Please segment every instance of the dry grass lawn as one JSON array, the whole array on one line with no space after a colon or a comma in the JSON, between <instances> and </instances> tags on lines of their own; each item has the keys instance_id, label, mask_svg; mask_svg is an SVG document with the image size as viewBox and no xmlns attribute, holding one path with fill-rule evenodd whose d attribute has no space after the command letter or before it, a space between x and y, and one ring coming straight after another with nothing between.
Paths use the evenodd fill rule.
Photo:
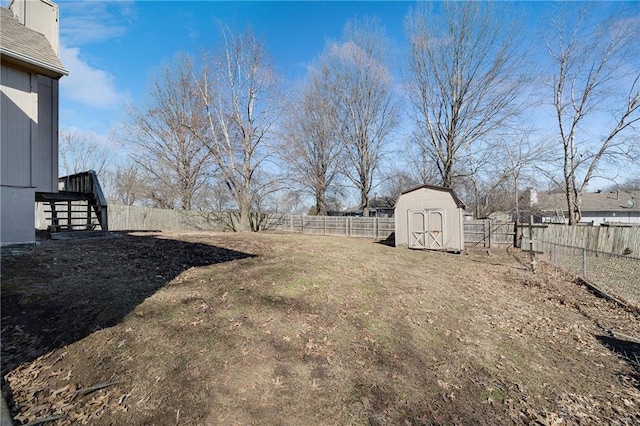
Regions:
<instances>
[{"instance_id":1,"label":"dry grass lawn","mask_svg":"<svg viewBox=\"0 0 640 426\"><path fill-rule=\"evenodd\" d=\"M639 343L640 317L598 298L549 267L533 276L515 254L457 255L394 248L366 240L274 234L148 233L101 239L44 243L30 254L2 260L2 368L14 416L22 423L52 417L55 424L112 424L187 425L239 424L328 425L564 423L571 424L640 424Z\"/></svg>"}]
</instances>

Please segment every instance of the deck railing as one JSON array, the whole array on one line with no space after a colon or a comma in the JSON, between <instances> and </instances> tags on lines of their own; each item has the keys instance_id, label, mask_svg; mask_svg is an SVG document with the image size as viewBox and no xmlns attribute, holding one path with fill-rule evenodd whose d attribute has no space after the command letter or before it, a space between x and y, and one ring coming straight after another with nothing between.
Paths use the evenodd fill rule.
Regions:
<instances>
[{"instance_id":1,"label":"deck railing","mask_svg":"<svg viewBox=\"0 0 640 426\"><path fill-rule=\"evenodd\" d=\"M60 177L58 187L59 191L64 192L68 192L88 194L92 195L91 203L102 230L108 231L108 205L95 171L91 170L84 172L78 173L71 175Z\"/></svg>"}]
</instances>

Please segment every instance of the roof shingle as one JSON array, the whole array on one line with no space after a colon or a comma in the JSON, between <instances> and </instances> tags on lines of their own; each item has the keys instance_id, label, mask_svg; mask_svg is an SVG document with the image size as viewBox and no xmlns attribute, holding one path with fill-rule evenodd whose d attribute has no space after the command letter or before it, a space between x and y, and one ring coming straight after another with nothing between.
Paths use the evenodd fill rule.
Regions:
<instances>
[{"instance_id":1,"label":"roof shingle","mask_svg":"<svg viewBox=\"0 0 640 426\"><path fill-rule=\"evenodd\" d=\"M606 192L586 193L582 194L582 211L633 211L640 210L640 191L615 191L613 192ZM566 199L565 195L561 193L556 193L548 194L538 193L538 202L534 206L543 211L555 211L556 209L567 210Z\"/></svg>"},{"instance_id":2,"label":"roof shingle","mask_svg":"<svg viewBox=\"0 0 640 426\"><path fill-rule=\"evenodd\" d=\"M20 61L43 70L49 74L60 76L68 74L60 60L44 35L19 23L10 10L0 7L0 51L3 57L8 57L15 61Z\"/></svg>"}]
</instances>

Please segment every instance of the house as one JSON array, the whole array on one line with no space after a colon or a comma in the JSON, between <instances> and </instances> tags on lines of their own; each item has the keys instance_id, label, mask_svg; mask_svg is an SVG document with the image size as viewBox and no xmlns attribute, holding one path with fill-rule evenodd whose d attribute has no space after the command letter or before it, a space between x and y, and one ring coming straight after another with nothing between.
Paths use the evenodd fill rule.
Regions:
<instances>
[{"instance_id":1,"label":"house","mask_svg":"<svg viewBox=\"0 0 640 426\"><path fill-rule=\"evenodd\" d=\"M59 43L58 26L58 6L48 0L12 0L8 9L0 8L1 115L0 120L0 242L2 246L35 242L35 218L34 209L36 193L58 193L58 111L59 79L68 74L58 56Z\"/></svg>"},{"instance_id":2,"label":"house","mask_svg":"<svg viewBox=\"0 0 640 426\"><path fill-rule=\"evenodd\" d=\"M395 204L395 199L388 197L375 197L370 201L369 214L372 217L393 217L395 212L394 208Z\"/></svg>"},{"instance_id":3,"label":"house","mask_svg":"<svg viewBox=\"0 0 640 426\"><path fill-rule=\"evenodd\" d=\"M463 213L466 206L452 189L428 185L424 185L401 193L395 205L395 246L405 245L411 248L462 251L464 247Z\"/></svg>"},{"instance_id":4,"label":"house","mask_svg":"<svg viewBox=\"0 0 640 426\"><path fill-rule=\"evenodd\" d=\"M640 190L638 191L614 191L610 192L602 191L582 194L582 216L579 223L588 223L593 225L614 224L640 224ZM568 208L566 198L563 193L538 193L531 191L531 208L534 213L542 222L555 223L568 223Z\"/></svg>"},{"instance_id":5,"label":"house","mask_svg":"<svg viewBox=\"0 0 640 426\"><path fill-rule=\"evenodd\" d=\"M369 201L369 217L393 217L395 200L390 197L375 197ZM363 210L361 206L353 207L344 211L329 211L327 216L342 216L363 217Z\"/></svg>"},{"instance_id":6,"label":"house","mask_svg":"<svg viewBox=\"0 0 640 426\"><path fill-rule=\"evenodd\" d=\"M493 212L488 215L488 219L490 219L497 222L509 222L513 220L514 214L509 212L500 211L496 211L494 212Z\"/></svg>"}]
</instances>

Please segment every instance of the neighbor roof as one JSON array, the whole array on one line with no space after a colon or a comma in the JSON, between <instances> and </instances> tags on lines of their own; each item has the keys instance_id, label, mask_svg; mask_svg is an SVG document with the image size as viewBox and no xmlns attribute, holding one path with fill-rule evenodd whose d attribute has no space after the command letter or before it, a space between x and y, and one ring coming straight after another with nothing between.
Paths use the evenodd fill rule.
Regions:
<instances>
[{"instance_id":1,"label":"neighbor roof","mask_svg":"<svg viewBox=\"0 0 640 426\"><path fill-rule=\"evenodd\" d=\"M582 194L582 211L635 211L640 210L640 191L615 191L611 192L606 192L586 193ZM543 211L553 211L560 209L566 212L567 208L565 195L561 193L553 193L551 194L537 193L538 201L534 206Z\"/></svg>"},{"instance_id":2,"label":"neighbor roof","mask_svg":"<svg viewBox=\"0 0 640 426\"><path fill-rule=\"evenodd\" d=\"M44 75L58 78L64 75L68 75L68 71L64 67L48 41L44 35L19 23L10 10L4 8L0 8L0 51L3 62L12 62L21 64L30 68L35 68Z\"/></svg>"},{"instance_id":3,"label":"neighbor roof","mask_svg":"<svg viewBox=\"0 0 640 426\"><path fill-rule=\"evenodd\" d=\"M422 189L427 189L446 192L449 192L453 198L458 208L466 209L466 206L453 190L454 189L439 186L427 185L421 185L421 186L410 189L401 193L400 196L412 192Z\"/></svg>"},{"instance_id":4,"label":"neighbor roof","mask_svg":"<svg viewBox=\"0 0 640 426\"><path fill-rule=\"evenodd\" d=\"M395 204L395 200L393 198L389 197L375 197L377 198L373 198L370 202L370 206L371 208L380 209L393 209Z\"/></svg>"}]
</instances>

